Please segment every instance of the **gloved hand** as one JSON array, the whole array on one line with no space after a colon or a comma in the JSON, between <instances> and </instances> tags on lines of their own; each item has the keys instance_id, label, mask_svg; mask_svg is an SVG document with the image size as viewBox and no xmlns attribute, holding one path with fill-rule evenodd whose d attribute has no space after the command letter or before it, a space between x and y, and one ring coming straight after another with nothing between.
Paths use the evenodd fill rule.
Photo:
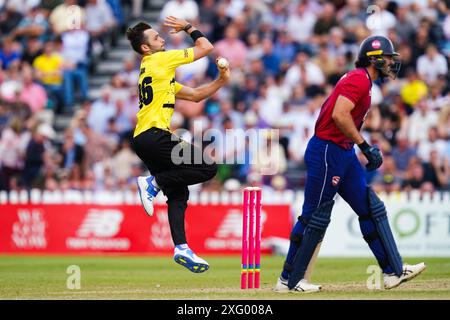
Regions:
<instances>
[{"instance_id":1,"label":"gloved hand","mask_svg":"<svg viewBox=\"0 0 450 320\"><path fill-rule=\"evenodd\" d=\"M366 141L362 142L364 143L358 144L358 146L369 162L366 165L366 170L371 171L375 170L380 167L383 161L381 152L379 148L375 146L370 146Z\"/></svg>"}]
</instances>

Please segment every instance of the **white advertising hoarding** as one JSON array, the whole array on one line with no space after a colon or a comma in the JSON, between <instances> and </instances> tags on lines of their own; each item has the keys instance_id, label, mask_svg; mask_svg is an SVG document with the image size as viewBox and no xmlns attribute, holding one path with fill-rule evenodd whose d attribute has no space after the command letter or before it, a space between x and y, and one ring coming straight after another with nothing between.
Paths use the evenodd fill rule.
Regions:
<instances>
[{"instance_id":1,"label":"white advertising hoarding","mask_svg":"<svg viewBox=\"0 0 450 320\"><path fill-rule=\"evenodd\" d=\"M389 221L401 255L405 257L450 257L450 199L438 197L420 199L414 196L407 199L403 193L391 196L380 196L384 202L388 213ZM342 198L337 198L333 210L330 223L320 252L320 256L359 257L370 257L372 253L363 238L359 226L358 217L346 202Z\"/></svg>"}]
</instances>

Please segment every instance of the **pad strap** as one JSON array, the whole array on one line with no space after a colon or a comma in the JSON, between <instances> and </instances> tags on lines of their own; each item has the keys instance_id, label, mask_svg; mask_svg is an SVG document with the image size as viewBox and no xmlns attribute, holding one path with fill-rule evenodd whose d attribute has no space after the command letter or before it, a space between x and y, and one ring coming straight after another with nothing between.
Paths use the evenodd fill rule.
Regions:
<instances>
[{"instance_id":1,"label":"pad strap","mask_svg":"<svg viewBox=\"0 0 450 320\"><path fill-rule=\"evenodd\" d=\"M359 216L359 221L367 221L372 219L370 215L367 215L363 216Z\"/></svg>"},{"instance_id":2,"label":"pad strap","mask_svg":"<svg viewBox=\"0 0 450 320\"><path fill-rule=\"evenodd\" d=\"M299 216L298 219L301 223L305 226L308 224L310 219L308 219L302 216Z\"/></svg>"}]
</instances>

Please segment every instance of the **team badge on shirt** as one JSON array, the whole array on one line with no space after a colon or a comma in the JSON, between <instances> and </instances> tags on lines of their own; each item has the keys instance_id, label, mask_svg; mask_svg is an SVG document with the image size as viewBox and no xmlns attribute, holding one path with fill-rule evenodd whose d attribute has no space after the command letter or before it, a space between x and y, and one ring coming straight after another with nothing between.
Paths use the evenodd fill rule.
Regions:
<instances>
[{"instance_id":1,"label":"team badge on shirt","mask_svg":"<svg viewBox=\"0 0 450 320\"><path fill-rule=\"evenodd\" d=\"M332 184L335 188L337 186L340 180L340 177L338 176L333 176L332 179Z\"/></svg>"}]
</instances>

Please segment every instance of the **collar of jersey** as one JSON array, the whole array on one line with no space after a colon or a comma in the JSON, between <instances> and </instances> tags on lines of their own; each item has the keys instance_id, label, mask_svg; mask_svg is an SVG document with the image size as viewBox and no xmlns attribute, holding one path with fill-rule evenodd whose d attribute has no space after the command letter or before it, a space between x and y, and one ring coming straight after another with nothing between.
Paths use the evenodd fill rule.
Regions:
<instances>
[{"instance_id":1,"label":"collar of jersey","mask_svg":"<svg viewBox=\"0 0 450 320\"><path fill-rule=\"evenodd\" d=\"M145 55L143 56L143 60L147 60L150 59L155 55L159 53L160 52L156 52L154 53L149 55Z\"/></svg>"},{"instance_id":2,"label":"collar of jersey","mask_svg":"<svg viewBox=\"0 0 450 320\"><path fill-rule=\"evenodd\" d=\"M369 74L367 69L365 68L363 68L367 75L371 83L371 87L373 85L372 80L370 74Z\"/></svg>"}]
</instances>

